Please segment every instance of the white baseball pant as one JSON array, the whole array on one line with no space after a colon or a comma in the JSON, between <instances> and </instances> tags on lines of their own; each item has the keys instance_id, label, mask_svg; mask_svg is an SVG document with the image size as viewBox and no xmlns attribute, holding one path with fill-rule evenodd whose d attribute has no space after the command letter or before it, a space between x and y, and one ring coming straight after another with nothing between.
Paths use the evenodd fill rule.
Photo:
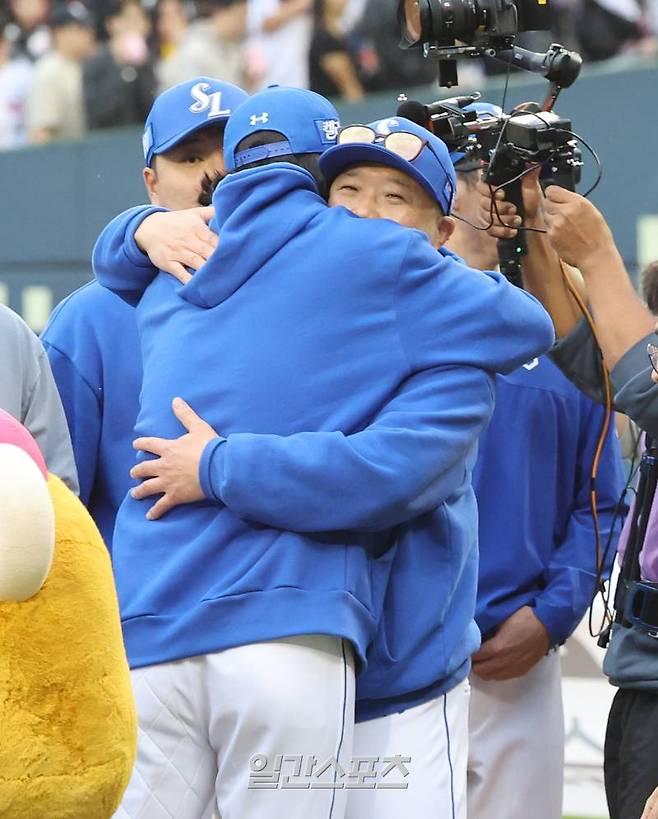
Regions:
<instances>
[{"instance_id":1,"label":"white baseball pant","mask_svg":"<svg viewBox=\"0 0 658 819\"><path fill-rule=\"evenodd\" d=\"M344 819L346 791L331 786L335 765L316 780L330 784L304 789L282 786L284 774L293 772L296 757L301 757L305 768L312 756L319 765L334 758L348 770L352 751L354 712L354 663L350 644L338 638L313 635L243 646L216 653L138 669L131 672L139 719L139 737L136 767L116 818L127 819ZM277 755L286 757L286 763L277 762Z\"/></svg>"},{"instance_id":2,"label":"white baseball pant","mask_svg":"<svg viewBox=\"0 0 658 819\"><path fill-rule=\"evenodd\" d=\"M357 724L354 733L354 759L377 757L381 760L398 756L410 758L407 766L406 789L390 789L381 787L386 779L374 783L377 787L365 790L349 789L346 819L466 819L466 770L468 754L468 712L470 687L467 679L445 695L403 712Z\"/></svg>"},{"instance_id":3,"label":"white baseball pant","mask_svg":"<svg viewBox=\"0 0 658 819\"><path fill-rule=\"evenodd\" d=\"M564 747L564 723L559 652L553 651L522 677L505 681L483 681L473 673L470 680L472 685L468 773L468 819L562 819Z\"/></svg>"}]
</instances>

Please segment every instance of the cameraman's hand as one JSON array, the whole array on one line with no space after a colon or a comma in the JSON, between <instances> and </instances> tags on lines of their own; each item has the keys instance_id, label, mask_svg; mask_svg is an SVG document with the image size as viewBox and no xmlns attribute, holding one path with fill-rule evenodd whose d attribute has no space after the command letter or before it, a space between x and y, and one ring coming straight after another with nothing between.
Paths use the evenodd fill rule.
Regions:
<instances>
[{"instance_id":1,"label":"cameraman's hand","mask_svg":"<svg viewBox=\"0 0 658 819\"><path fill-rule=\"evenodd\" d=\"M495 195L497 210L493 208L493 217L494 223L488 231L489 235L497 239L514 238L518 231L511 226L519 227L523 224L528 227L543 227L542 192L539 182L540 170L538 169L522 178L522 193L525 213L523 220L518 215L516 206L506 200L505 189L498 190ZM489 224L492 220L492 188L488 183L481 181L476 188L480 196L479 211L479 217L483 226Z\"/></svg>"},{"instance_id":2,"label":"cameraman's hand","mask_svg":"<svg viewBox=\"0 0 658 819\"><path fill-rule=\"evenodd\" d=\"M149 258L155 267L169 273L183 284L187 283L192 277L186 268L196 270L202 266L217 246L218 236L207 226L214 213L214 207L208 206L179 211L156 212L145 218L135 233L135 241L138 246Z\"/></svg>"},{"instance_id":3,"label":"cameraman's hand","mask_svg":"<svg viewBox=\"0 0 658 819\"><path fill-rule=\"evenodd\" d=\"M580 195L556 186L551 186L546 191L546 199L544 205L545 217L548 230L548 239L560 258L569 264L580 269L585 275L601 261L605 261L616 249L612 234L604 218L594 205Z\"/></svg>"},{"instance_id":4,"label":"cameraman's hand","mask_svg":"<svg viewBox=\"0 0 658 819\"><path fill-rule=\"evenodd\" d=\"M658 788L656 788L647 801L644 810L640 819L658 819Z\"/></svg>"}]
</instances>

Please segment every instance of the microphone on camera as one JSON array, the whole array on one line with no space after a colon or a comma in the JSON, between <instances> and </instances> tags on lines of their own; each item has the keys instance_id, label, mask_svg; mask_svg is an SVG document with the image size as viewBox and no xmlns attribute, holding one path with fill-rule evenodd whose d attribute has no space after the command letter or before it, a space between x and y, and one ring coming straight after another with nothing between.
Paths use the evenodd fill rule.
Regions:
<instances>
[{"instance_id":1,"label":"microphone on camera","mask_svg":"<svg viewBox=\"0 0 658 819\"><path fill-rule=\"evenodd\" d=\"M430 120L430 116L427 106L418 101L411 100L407 100L400 105L397 110L397 115L407 119L426 128Z\"/></svg>"},{"instance_id":2,"label":"microphone on camera","mask_svg":"<svg viewBox=\"0 0 658 819\"><path fill-rule=\"evenodd\" d=\"M461 109L479 100L481 96L479 92L473 94L455 97L431 103L427 105L415 100L406 100L401 103L397 111L397 115L405 118L419 125L426 127L431 123L432 117L448 114L451 109Z\"/></svg>"}]
</instances>

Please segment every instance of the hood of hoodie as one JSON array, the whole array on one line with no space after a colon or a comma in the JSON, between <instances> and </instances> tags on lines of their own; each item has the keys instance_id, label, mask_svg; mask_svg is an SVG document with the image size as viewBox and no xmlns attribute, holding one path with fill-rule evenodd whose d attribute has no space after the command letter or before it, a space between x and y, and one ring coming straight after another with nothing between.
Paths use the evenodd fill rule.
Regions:
<instances>
[{"instance_id":1,"label":"hood of hoodie","mask_svg":"<svg viewBox=\"0 0 658 819\"><path fill-rule=\"evenodd\" d=\"M310 173L295 165L287 163L275 163L262 167L231 174L218 185L213 197L215 216L209 226L220 235L218 246L208 260L195 274L190 282L180 289L179 294L184 300L201 307L214 307L229 298L328 206L319 194L314 180ZM284 197L286 202L286 208L276 207Z\"/></svg>"}]
</instances>

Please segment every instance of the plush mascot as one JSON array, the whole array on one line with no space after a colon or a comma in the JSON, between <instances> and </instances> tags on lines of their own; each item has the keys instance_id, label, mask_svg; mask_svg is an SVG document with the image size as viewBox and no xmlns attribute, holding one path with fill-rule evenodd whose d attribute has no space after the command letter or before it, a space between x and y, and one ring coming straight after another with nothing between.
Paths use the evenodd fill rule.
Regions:
<instances>
[{"instance_id":1,"label":"plush mascot","mask_svg":"<svg viewBox=\"0 0 658 819\"><path fill-rule=\"evenodd\" d=\"M109 556L92 519L77 498L54 475L49 475L37 444L24 427L0 409L0 818L5 819L108 819L115 812L130 777L136 750L136 717Z\"/></svg>"}]
</instances>

